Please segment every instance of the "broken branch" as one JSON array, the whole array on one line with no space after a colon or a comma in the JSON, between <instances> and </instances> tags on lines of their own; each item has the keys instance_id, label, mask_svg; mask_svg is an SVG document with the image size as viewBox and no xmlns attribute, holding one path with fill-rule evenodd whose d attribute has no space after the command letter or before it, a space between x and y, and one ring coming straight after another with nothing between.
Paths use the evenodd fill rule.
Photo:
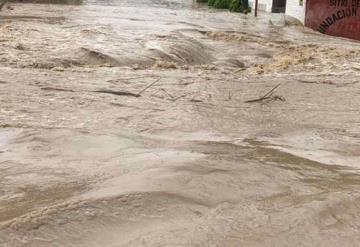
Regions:
<instances>
[{"instance_id":1,"label":"broken branch","mask_svg":"<svg viewBox=\"0 0 360 247\"><path fill-rule=\"evenodd\" d=\"M136 94L128 92L122 91L106 90L97 90L92 92L100 93L111 94L119 96L125 96L140 97L140 95L138 94Z\"/></svg>"},{"instance_id":2,"label":"broken branch","mask_svg":"<svg viewBox=\"0 0 360 247\"><path fill-rule=\"evenodd\" d=\"M153 82L143 89L137 94L138 96L136 97L140 97L143 92L144 92L149 88L155 84L162 79L160 78L159 78Z\"/></svg>"},{"instance_id":3,"label":"broken branch","mask_svg":"<svg viewBox=\"0 0 360 247\"><path fill-rule=\"evenodd\" d=\"M264 95L261 97L256 99L250 100L245 101L245 103L251 103L264 101L264 100L272 98L272 95L275 90L280 86L283 84L281 83L279 84L274 87Z\"/></svg>"}]
</instances>

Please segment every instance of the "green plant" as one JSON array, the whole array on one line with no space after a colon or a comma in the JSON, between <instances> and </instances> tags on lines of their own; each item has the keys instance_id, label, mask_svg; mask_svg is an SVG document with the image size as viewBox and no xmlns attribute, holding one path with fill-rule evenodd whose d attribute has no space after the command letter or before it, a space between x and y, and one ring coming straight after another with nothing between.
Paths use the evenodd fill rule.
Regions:
<instances>
[{"instance_id":1,"label":"green plant","mask_svg":"<svg viewBox=\"0 0 360 247\"><path fill-rule=\"evenodd\" d=\"M229 5L230 0L215 0L213 7L215 8L222 9L228 9L230 5L230 3Z\"/></svg>"},{"instance_id":2,"label":"green plant","mask_svg":"<svg viewBox=\"0 0 360 247\"><path fill-rule=\"evenodd\" d=\"M237 12L247 12L247 13L251 12L251 8L249 6L246 10L245 8L242 4L242 1L240 0L230 0L230 2L229 7L230 11Z\"/></svg>"},{"instance_id":3,"label":"green plant","mask_svg":"<svg viewBox=\"0 0 360 247\"><path fill-rule=\"evenodd\" d=\"M214 4L216 0L208 0L208 6L214 6Z\"/></svg>"},{"instance_id":4,"label":"green plant","mask_svg":"<svg viewBox=\"0 0 360 247\"><path fill-rule=\"evenodd\" d=\"M208 6L220 9L228 9L233 12L242 12L240 13L247 12L251 12L251 8L245 9L243 5L242 4L242 0L196 0L197 2L206 3L207 1L208 5Z\"/></svg>"},{"instance_id":5,"label":"green plant","mask_svg":"<svg viewBox=\"0 0 360 247\"><path fill-rule=\"evenodd\" d=\"M230 0L230 4L229 7L230 11L237 12L243 12L243 7L240 1L241 0Z\"/></svg>"}]
</instances>

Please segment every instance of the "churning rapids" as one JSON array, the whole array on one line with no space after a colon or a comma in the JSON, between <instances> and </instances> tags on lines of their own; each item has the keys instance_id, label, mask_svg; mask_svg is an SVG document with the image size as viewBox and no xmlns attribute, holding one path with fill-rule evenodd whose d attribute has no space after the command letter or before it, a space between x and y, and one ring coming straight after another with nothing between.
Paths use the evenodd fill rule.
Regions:
<instances>
[{"instance_id":1,"label":"churning rapids","mask_svg":"<svg viewBox=\"0 0 360 247\"><path fill-rule=\"evenodd\" d=\"M268 16L255 17L198 7L190 0L165 0L99 1L94 0L78 5L10 4L14 9L4 9L0 17L0 247L84 246L201 246L288 247L297 246L340 247L360 247L360 83L360 45L356 42L324 36L298 26L279 28L268 25ZM272 96L260 101L246 102L260 97L278 85Z\"/></svg>"}]
</instances>

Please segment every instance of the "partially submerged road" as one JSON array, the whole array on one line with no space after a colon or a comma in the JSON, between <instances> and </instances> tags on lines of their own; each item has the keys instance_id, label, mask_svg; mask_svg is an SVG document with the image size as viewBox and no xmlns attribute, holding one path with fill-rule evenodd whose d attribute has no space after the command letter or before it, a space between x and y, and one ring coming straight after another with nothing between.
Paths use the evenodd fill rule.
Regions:
<instances>
[{"instance_id":1,"label":"partially submerged road","mask_svg":"<svg viewBox=\"0 0 360 247\"><path fill-rule=\"evenodd\" d=\"M327 246L356 247L360 245L360 162L359 65L360 45L356 42L319 35L301 27L276 28L268 25L266 18L256 20L252 17L195 7L191 0L138 1L93 1L80 5L51 5L17 4L0 15L0 246L87 246L239 246L254 247ZM278 85L269 99L250 101L259 98Z\"/></svg>"}]
</instances>

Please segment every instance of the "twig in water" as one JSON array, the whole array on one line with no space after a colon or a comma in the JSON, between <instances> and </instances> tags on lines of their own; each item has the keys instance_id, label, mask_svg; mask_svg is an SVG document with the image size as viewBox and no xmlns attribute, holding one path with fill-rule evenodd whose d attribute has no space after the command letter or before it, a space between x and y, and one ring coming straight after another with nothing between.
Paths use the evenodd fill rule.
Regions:
<instances>
[{"instance_id":1,"label":"twig in water","mask_svg":"<svg viewBox=\"0 0 360 247\"><path fill-rule=\"evenodd\" d=\"M193 102L198 103L203 102L203 100L197 99L191 99L190 102Z\"/></svg>"},{"instance_id":2,"label":"twig in water","mask_svg":"<svg viewBox=\"0 0 360 247\"><path fill-rule=\"evenodd\" d=\"M184 94L184 95L179 96L175 98L174 98L170 100L174 102L177 101L179 99L186 97L188 94Z\"/></svg>"},{"instance_id":3,"label":"twig in water","mask_svg":"<svg viewBox=\"0 0 360 247\"><path fill-rule=\"evenodd\" d=\"M230 90L229 90L227 102L228 100L229 102L232 98L232 94Z\"/></svg>"},{"instance_id":4,"label":"twig in water","mask_svg":"<svg viewBox=\"0 0 360 247\"><path fill-rule=\"evenodd\" d=\"M256 99L245 101L245 103L251 103L264 101L264 100L272 98L272 95L275 90L280 86L283 84L282 83L278 84L278 85L274 87L263 96L257 99Z\"/></svg>"},{"instance_id":5,"label":"twig in water","mask_svg":"<svg viewBox=\"0 0 360 247\"><path fill-rule=\"evenodd\" d=\"M140 97L142 93L159 81L160 81L161 78L159 78L147 86L138 93L134 93L123 91L117 91L105 89L93 91L91 92L102 93L111 94L119 96L125 96Z\"/></svg>"},{"instance_id":6,"label":"twig in water","mask_svg":"<svg viewBox=\"0 0 360 247\"><path fill-rule=\"evenodd\" d=\"M154 95L158 94L157 93L161 91L165 93L167 95L172 99L174 98L174 96L167 92L165 89L161 88L154 93L152 94Z\"/></svg>"},{"instance_id":7,"label":"twig in water","mask_svg":"<svg viewBox=\"0 0 360 247\"><path fill-rule=\"evenodd\" d=\"M140 97L143 92L144 92L149 88L155 84L163 78L159 78L153 82L143 89L138 93L137 94L138 96L136 97Z\"/></svg>"},{"instance_id":8,"label":"twig in water","mask_svg":"<svg viewBox=\"0 0 360 247\"><path fill-rule=\"evenodd\" d=\"M125 96L140 97L140 95L138 94L136 94L128 92L122 91L106 90L97 90L92 92L101 93L111 94L119 96Z\"/></svg>"},{"instance_id":9,"label":"twig in water","mask_svg":"<svg viewBox=\"0 0 360 247\"><path fill-rule=\"evenodd\" d=\"M50 91L56 91L71 92L75 92L74 90L61 88L47 87L42 87L41 90Z\"/></svg>"}]
</instances>

